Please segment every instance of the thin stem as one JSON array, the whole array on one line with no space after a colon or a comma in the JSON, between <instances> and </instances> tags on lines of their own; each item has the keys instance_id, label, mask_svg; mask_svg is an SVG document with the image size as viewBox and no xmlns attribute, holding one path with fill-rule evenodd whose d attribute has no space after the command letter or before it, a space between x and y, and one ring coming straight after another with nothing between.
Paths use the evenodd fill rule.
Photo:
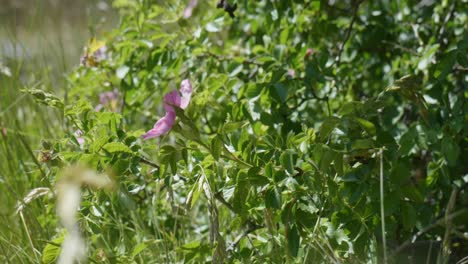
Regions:
<instances>
[{"instance_id":1,"label":"thin stem","mask_svg":"<svg viewBox=\"0 0 468 264\"><path fill-rule=\"evenodd\" d=\"M336 66L339 66L341 58L341 55L344 49L344 47L348 40L349 40L352 29L357 17L357 12L360 5L364 0L359 0L355 5L353 11L353 16L349 26L346 32L345 37L339 49L338 54L335 59L335 62Z\"/></svg>"},{"instance_id":2,"label":"thin stem","mask_svg":"<svg viewBox=\"0 0 468 264\"><path fill-rule=\"evenodd\" d=\"M419 231L413 236L411 240L408 240L392 252L392 256L394 256L398 254L409 245L415 242L419 237L427 232L433 228L437 226L442 225L448 221L450 221L459 216L467 213L468 209L463 209L458 211L442 217L437 220Z\"/></svg>"},{"instance_id":3,"label":"thin stem","mask_svg":"<svg viewBox=\"0 0 468 264\"><path fill-rule=\"evenodd\" d=\"M382 239L383 247L383 263L387 264L387 250L386 246L385 229L385 225L384 204L384 192L383 165L383 149L380 149L380 198L381 218Z\"/></svg>"},{"instance_id":4,"label":"thin stem","mask_svg":"<svg viewBox=\"0 0 468 264\"><path fill-rule=\"evenodd\" d=\"M30 244L33 252L34 252L34 255L39 264L40 260L39 256L38 258L38 253L33 244L33 242L29 231L27 227L26 223L24 219L23 212L20 212L20 217L24 227Z\"/></svg>"},{"instance_id":5,"label":"thin stem","mask_svg":"<svg viewBox=\"0 0 468 264\"><path fill-rule=\"evenodd\" d=\"M229 247L228 250L234 250L238 245L243 238L247 236L251 233L257 230L266 227L262 225L256 225L255 223L249 222L249 226L248 227L241 235L237 237Z\"/></svg>"},{"instance_id":6,"label":"thin stem","mask_svg":"<svg viewBox=\"0 0 468 264\"><path fill-rule=\"evenodd\" d=\"M221 194L222 193L218 192L214 194L214 198L220 202L224 205L231 211L234 213L236 213L232 205L227 202Z\"/></svg>"},{"instance_id":7,"label":"thin stem","mask_svg":"<svg viewBox=\"0 0 468 264\"><path fill-rule=\"evenodd\" d=\"M160 166L157 164L143 157L139 156L140 160L140 162L155 168L160 169Z\"/></svg>"}]
</instances>

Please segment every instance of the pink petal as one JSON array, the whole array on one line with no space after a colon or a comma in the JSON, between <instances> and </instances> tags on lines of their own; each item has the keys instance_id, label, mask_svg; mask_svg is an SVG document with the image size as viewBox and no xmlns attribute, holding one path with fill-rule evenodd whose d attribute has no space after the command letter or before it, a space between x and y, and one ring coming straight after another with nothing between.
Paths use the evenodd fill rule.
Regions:
<instances>
[{"instance_id":1,"label":"pink petal","mask_svg":"<svg viewBox=\"0 0 468 264\"><path fill-rule=\"evenodd\" d=\"M189 4L184 11L183 17L186 19L192 16L193 10L197 5L198 4L198 0L191 0L189 3Z\"/></svg>"},{"instance_id":2,"label":"pink petal","mask_svg":"<svg viewBox=\"0 0 468 264\"><path fill-rule=\"evenodd\" d=\"M79 144L79 145L83 145L85 142L85 140L81 137L77 137L76 139Z\"/></svg>"},{"instance_id":3,"label":"pink petal","mask_svg":"<svg viewBox=\"0 0 468 264\"><path fill-rule=\"evenodd\" d=\"M85 139L82 137L83 133L83 132L79 129L75 131L74 134L76 139L79 144L79 145L83 145L85 143Z\"/></svg>"},{"instance_id":4,"label":"pink petal","mask_svg":"<svg viewBox=\"0 0 468 264\"><path fill-rule=\"evenodd\" d=\"M97 112L98 112L105 107L101 104L98 104L95 108L94 110Z\"/></svg>"},{"instance_id":5,"label":"pink petal","mask_svg":"<svg viewBox=\"0 0 468 264\"><path fill-rule=\"evenodd\" d=\"M185 109L188 105L190 101L192 92L193 91L191 83L189 79L186 79L181 82L181 86L180 91L182 95L180 103L180 108Z\"/></svg>"},{"instance_id":6,"label":"pink petal","mask_svg":"<svg viewBox=\"0 0 468 264\"><path fill-rule=\"evenodd\" d=\"M144 139L148 139L158 137L166 133L171 129L174 124L176 116L175 112L173 111L168 111L164 117L157 121L153 128L154 129L149 130L149 131L141 137Z\"/></svg>"},{"instance_id":7,"label":"pink petal","mask_svg":"<svg viewBox=\"0 0 468 264\"><path fill-rule=\"evenodd\" d=\"M181 103L181 98L178 92L179 91L174 90L173 91L166 94L164 98L164 107L167 112L174 112L173 106L175 106L179 107Z\"/></svg>"}]
</instances>

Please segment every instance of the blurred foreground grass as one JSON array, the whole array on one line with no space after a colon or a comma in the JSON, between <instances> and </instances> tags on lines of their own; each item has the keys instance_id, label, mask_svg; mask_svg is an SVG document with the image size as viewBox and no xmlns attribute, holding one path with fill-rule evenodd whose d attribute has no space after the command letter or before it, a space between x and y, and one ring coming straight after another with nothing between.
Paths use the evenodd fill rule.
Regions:
<instances>
[{"instance_id":1,"label":"blurred foreground grass","mask_svg":"<svg viewBox=\"0 0 468 264\"><path fill-rule=\"evenodd\" d=\"M62 95L66 93L66 73L78 64L83 47L91 36L103 34L116 24L116 17L113 12L109 1L27 0L0 0L0 200L2 204L0 208L0 263L27 263L40 262L40 253L56 227L56 219L44 216L54 214L53 209L49 208L39 199L25 206L21 216L15 213L16 206L33 188L50 186L44 171L38 171L39 153L34 152L42 141L56 137L62 133L62 116L58 112L39 105L28 95L23 94L20 90L27 87L35 87Z\"/></svg>"}]
</instances>

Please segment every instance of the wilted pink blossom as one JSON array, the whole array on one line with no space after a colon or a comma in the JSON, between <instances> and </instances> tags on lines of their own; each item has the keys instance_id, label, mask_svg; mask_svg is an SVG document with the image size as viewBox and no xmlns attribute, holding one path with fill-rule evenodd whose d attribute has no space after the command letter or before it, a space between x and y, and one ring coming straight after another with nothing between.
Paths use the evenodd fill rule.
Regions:
<instances>
[{"instance_id":1,"label":"wilted pink blossom","mask_svg":"<svg viewBox=\"0 0 468 264\"><path fill-rule=\"evenodd\" d=\"M107 91L99 94L99 98L100 104L99 104L95 107L95 111L99 111L104 108L106 108L112 111L117 111L119 103L120 103L120 95L119 90L115 89L112 91Z\"/></svg>"},{"instance_id":2,"label":"wilted pink blossom","mask_svg":"<svg viewBox=\"0 0 468 264\"><path fill-rule=\"evenodd\" d=\"M190 0L189 4L187 6L184 11L183 17L186 19L191 17L193 12L193 9L197 6L198 2L198 0Z\"/></svg>"},{"instance_id":3,"label":"wilted pink blossom","mask_svg":"<svg viewBox=\"0 0 468 264\"><path fill-rule=\"evenodd\" d=\"M170 131L175 122L176 115L175 111L174 106L183 109L187 107L191 98L192 90L192 86L189 80L187 79L182 81L180 90L180 94L176 89L168 93L164 96L164 108L166 112L165 116L156 122L153 128L141 137L144 139L148 139L158 137Z\"/></svg>"},{"instance_id":4,"label":"wilted pink blossom","mask_svg":"<svg viewBox=\"0 0 468 264\"><path fill-rule=\"evenodd\" d=\"M2 129L2 133L4 137L5 136L6 138L7 134L7 130L4 126Z\"/></svg>"}]
</instances>

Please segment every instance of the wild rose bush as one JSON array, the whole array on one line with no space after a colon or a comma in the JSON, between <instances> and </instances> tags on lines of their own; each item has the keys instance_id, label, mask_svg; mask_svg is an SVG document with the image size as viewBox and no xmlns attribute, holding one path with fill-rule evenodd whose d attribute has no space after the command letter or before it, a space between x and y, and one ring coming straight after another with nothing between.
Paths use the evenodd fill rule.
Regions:
<instances>
[{"instance_id":1,"label":"wild rose bush","mask_svg":"<svg viewBox=\"0 0 468 264\"><path fill-rule=\"evenodd\" d=\"M462 162L466 148L466 85L467 49L466 18L459 1L436 1L426 4L409 1L236 1L179 1L119 0L113 3L122 16L119 27L107 36L95 36L104 43L90 42L81 63L69 76L69 90L64 96L29 90L39 101L63 112L65 135L52 142L44 142L42 152L52 154L40 165L51 182L55 182L61 169L69 164L82 163L97 171L112 173L118 186L111 192L84 189L78 219L88 245L89 262L110 263L214 262L219 263L297 263L407 261L415 242L433 244L433 254L422 254L445 261L458 261L467 251L466 236L466 167ZM63 232L55 226L56 222L41 219L41 226L54 231L42 253L44 262L55 261Z\"/></svg>"}]
</instances>

